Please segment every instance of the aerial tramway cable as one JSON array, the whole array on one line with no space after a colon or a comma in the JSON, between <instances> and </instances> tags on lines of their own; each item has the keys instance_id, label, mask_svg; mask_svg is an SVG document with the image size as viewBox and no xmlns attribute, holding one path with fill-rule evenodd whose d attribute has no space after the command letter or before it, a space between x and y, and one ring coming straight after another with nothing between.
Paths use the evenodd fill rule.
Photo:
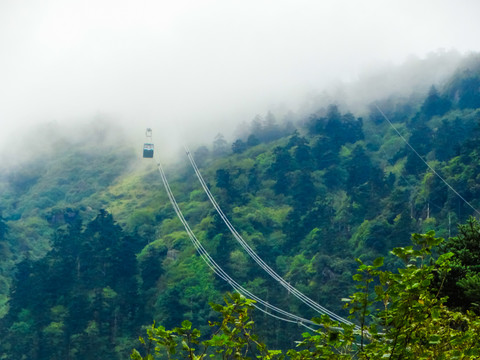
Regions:
<instances>
[{"instance_id":1,"label":"aerial tramway cable","mask_svg":"<svg viewBox=\"0 0 480 360\"><path fill-rule=\"evenodd\" d=\"M352 325L352 323L315 302L290 284L279 275L262 260L254 250L250 247L236 230L223 212L208 188L196 164L194 159L189 150L185 148L188 157L195 172L197 177L210 201L218 213L237 241L242 247L259 266L286 289L301 301L319 313L327 315L332 319L345 324ZM357 325L356 328L360 328Z\"/></svg>"},{"instance_id":2,"label":"aerial tramway cable","mask_svg":"<svg viewBox=\"0 0 480 360\"><path fill-rule=\"evenodd\" d=\"M433 202L423 195L419 194L419 195L426 203L431 204L438 209L440 210L444 209L442 207ZM389 157L384 149L380 148L379 152L380 151L383 153L384 157L390 166L394 166L394 164L389 158ZM408 185L409 187L413 188L414 186L400 171L398 175L402 178L403 182L404 180Z\"/></svg>"},{"instance_id":3,"label":"aerial tramway cable","mask_svg":"<svg viewBox=\"0 0 480 360\"><path fill-rule=\"evenodd\" d=\"M416 150L398 130L386 115L380 108L376 103L375 106L379 112L397 134L405 143L420 159L447 187L451 190L466 204L480 216L480 211L475 208L444 179L432 166L430 166Z\"/></svg>"},{"instance_id":4,"label":"aerial tramway cable","mask_svg":"<svg viewBox=\"0 0 480 360\"><path fill-rule=\"evenodd\" d=\"M263 300L244 288L236 282L213 260L209 254L196 237L182 213L174 196L160 162L157 162L157 166L169 199L175 211L177 216L184 226L187 233L195 248L207 265L211 268L213 272L223 280L227 282L239 293L248 298L255 300L257 304L253 304L253 306L268 315L275 318L286 322L295 323L313 331L315 331L306 324L319 326L315 322L290 313L275 306ZM262 305L272 311L270 312L261 307L258 304ZM277 315L273 313L274 312L281 315Z\"/></svg>"}]
</instances>

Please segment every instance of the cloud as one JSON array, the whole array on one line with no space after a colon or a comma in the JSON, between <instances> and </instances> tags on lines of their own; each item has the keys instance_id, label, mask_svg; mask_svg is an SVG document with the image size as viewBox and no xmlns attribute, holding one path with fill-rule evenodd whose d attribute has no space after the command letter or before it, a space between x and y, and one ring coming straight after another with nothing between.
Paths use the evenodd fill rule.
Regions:
<instances>
[{"instance_id":1,"label":"cloud","mask_svg":"<svg viewBox=\"0 0 480 360\"><path fill-rule=\"evenodd\" d=\"M123 0L22 2L7 0L0 4L0 97L1 141L19 128L31 128L33 123L53 121L66 122L90 121L97 113L105 113L139 132L149 125L167 142L177 139L193 139L233 130L237 124L271 108L281 106L295 109L304 102L305 94L321 90L336 79L351 81L361 78L363 69L372 64L384 63L401 64L412 54L423 57L433 50L454 48L461 52L480 51L480 45L476 37L480 29L480 23L474 18L480 9L480 4L474 0L450 1L323 1L250 0L236 1L127 1Z\"/></svg>"}]
</instances>

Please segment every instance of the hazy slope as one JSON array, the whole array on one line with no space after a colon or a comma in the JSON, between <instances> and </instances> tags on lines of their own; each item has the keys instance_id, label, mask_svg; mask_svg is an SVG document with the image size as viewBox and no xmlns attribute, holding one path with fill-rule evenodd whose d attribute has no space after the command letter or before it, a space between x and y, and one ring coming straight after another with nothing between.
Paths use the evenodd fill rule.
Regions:
<instances>
[{"instance_id":1,"label":"hazy slope","mask_svg":"<svg viewBox=\"0 0 480 360\"><path fill-rule=\"evenodd\" d=\"M453 76L420 95L377 98L376 103L392 123L392 127L373 104L355 115L336 105L321 108L296 122L277 121L273 115L254 119L242 136L230 143L219 135L212 143L191 150L212 193L237 230L261 258L298 289L334 312L342 312L340 299L349 293L356 256L368 260L387 253L393 247L409 244L409 233L434 229L444 237L455 233L457 222L463 222L480 207L480 161L478 153L480 106L480 75L477 62L464 63ZM172 327L185 317L202 324L210 315L209 301L219 301L229 286L213 275L193 248L164 191L155 161L140 158L141 143L134 150L112 124L106 123L75 131L73 136L58 127L51 127L33 141L26 141L29 157L18 156L18 161L4 170L0 178L2 223L9 232L2 232L0 290L2 297L2 353L12 357L27 353L31 359L46 359L55 351L57 358L125 357L141 326L155 320ZM190 226L218 264L252 292L278 306L308 317L316 315L274 282L243 252L206 198L186 157L165 169L170 185ZM296 339L297 329L258 313L257 319L262 331L275 346L283 346ZM397 134L394 126L416 150L464 199L448 189Z\"/></svg>"}]
</instances>

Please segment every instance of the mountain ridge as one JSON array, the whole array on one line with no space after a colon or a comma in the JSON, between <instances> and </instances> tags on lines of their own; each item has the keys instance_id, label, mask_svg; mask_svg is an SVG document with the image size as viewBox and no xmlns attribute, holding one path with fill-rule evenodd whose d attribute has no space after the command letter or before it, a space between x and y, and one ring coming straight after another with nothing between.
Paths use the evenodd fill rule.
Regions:
<instances>
[{"instance_id":1,"label":"mountain ridge","mask_svg":"<svg viewBox=\"0 0 480 360\"><path fill-rule=\"evenodd\" d=\"M140 327L155 319L167 325L174 325L185 318L197 323L213 315L207 302L218 301L229 286L214 276L195 253L163 190L155 161L141 160L132 148L115 145L116 131L105 124L98 136L72 144L64 140L61 148L12 169L1 176L2 221L8 230L2 233L0 287L2 305L0 331L5 337L0 353L9 355L29 352L29 358L40 359L57 354L55 358L94 358L99 352L112 358L119 358L129 349ZM384 120L374 105L370 103L370 111L360 117L331 104L297 123L279 122L272 116L252 121L250 131L230 143L220 134L209 146L198 146L192 153L209 187L223 210L251 247L287 281L316 301L336 312L342 313L341 299L353 285L351 278L356 268L355 257L370 261L394 247L408 245L411 233L435 229L440 236L455 236L457 223L464 222L473 212L435 176ZM480 75L474 62L471 71L460 70L443 86L435 86L421 99L395 98L379 99L376 103L410 144L460 193L475 207L479 208L480 161L476 147L479 139L480 101ZM315 315L259 271L237 244L208 201L186 159L166 167L167 176L180 207L198 238L219 264L252 292L282 307L309 317ZM263 323L261 330L273 344L284 346L293 340L293 328L259 314L257 321ZM36 286L46 297L32 298L24 286ZM387 266L395 267L394 258L386 258ZM114 276L115 271L123 276L124 285ZM107 142L102 134L108 134L115 140Z\"/></svg>"}]
</instances>

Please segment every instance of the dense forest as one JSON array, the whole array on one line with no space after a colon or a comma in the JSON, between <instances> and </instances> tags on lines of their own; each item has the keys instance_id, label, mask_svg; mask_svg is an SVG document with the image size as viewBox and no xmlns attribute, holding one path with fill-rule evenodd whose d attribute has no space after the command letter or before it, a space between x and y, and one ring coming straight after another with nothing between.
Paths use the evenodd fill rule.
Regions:
<instances>
[{"instance_id":1,"label":"dense forest","mask_svg":"<svg viewBox=\"0 0 480 360\"><path fill-rule=\"evenodd\" d=\"M396 269L402 260L388 254L392 248L409 245L411 234L435 230L437 236L458 239L450 246L465 257L457 262L447 285L451 308L471 309L479 299L478 247L470 240L468 257L458 241L469 237L468 223L480 207L480 58L471 55L446 82L432 84L427 92L381 98L356 115L335 102L304 117L279 119L272 113L256 117L231 143L220 133L209 143L190 150L211 192L236 229L255 252L290 284L321 305L343 316L349 315L340 300L352 293L358 258L367 263L383 255L385 268ZM50 129L41 135L52 144L49 151L41 151L1 171L0 182L0 359L126 359L151 321L170 327L177 326L186 318L204 333L209 333L208 321L216 316L209 302L221 303L225 293L233 288L213 273L194 249L166 194L155 161L140 158L139 152L115 134L120 131L110 124L98 124L75 141ZM172 190L193 232L218 265L249 291L279 307L307 318L318 316L260 270L238 244L205 195L186 156L165 169ZM285 349L301 338L303 329L257 311L252 314L259 334L274 348Z\"/></svg>"}]
</instances>

